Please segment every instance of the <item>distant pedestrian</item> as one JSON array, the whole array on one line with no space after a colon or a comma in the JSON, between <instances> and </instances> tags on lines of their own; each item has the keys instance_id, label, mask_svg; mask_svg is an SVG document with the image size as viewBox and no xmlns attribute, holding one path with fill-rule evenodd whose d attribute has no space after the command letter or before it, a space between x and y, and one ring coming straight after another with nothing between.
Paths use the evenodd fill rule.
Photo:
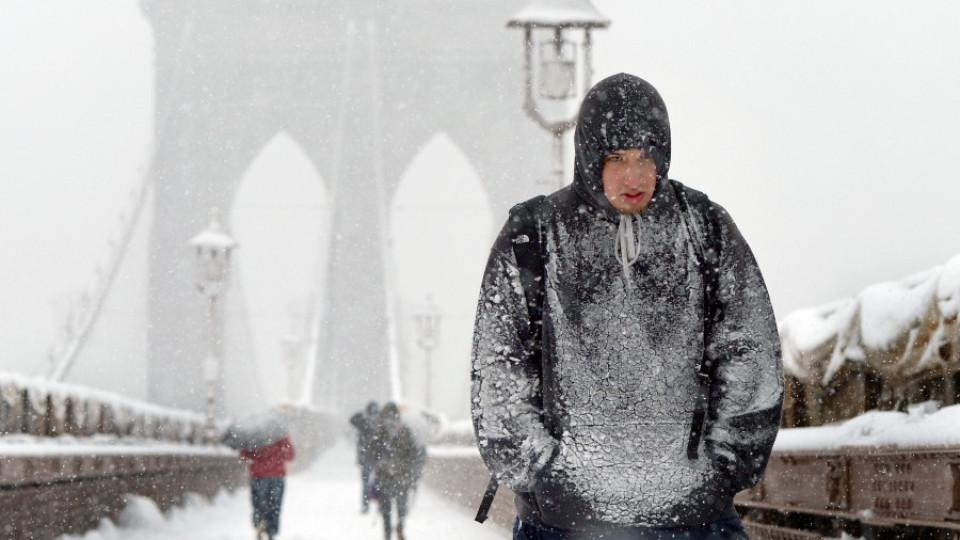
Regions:
<instances>
[{"instance_id":1,"label":"distant pedestrian","mask_svg":"<svg viewBox=\"0 0 960 540\"><path fill-rule=\"evenodd\" d=\"M418 442L410 428L402 420L397 406L393 403L387 403L382 409L380 417L381 424L379 436L376 441L376 468L374 472L374 483L377 494L378 505L383 520L385 540L390 540L392 532L392 508L395 503L397 520L396 531L398 540L404 540L404 522L408 509L408 498L411 491L416 488L425 461L426 453L425 448Z\"/></svg>"},{"instance_id":2,"label":"distant pedestrian","mask_svg":"<svg viewBox=\"0 0 960 540\"><path fill-rule=\"evenodd\" d=\"M253 450L241 450L241 458L250 462L251 494L253 509L253 521L258 533L258 540L273 540L278 533L280 514L285 484L286 462L294 460L295 450L289 438L283 437L268 446Z\"/></svg>"},{"instance_id":3,"label":"distant pedestrian","mask_svg":"<svg viewBox=\"0 0 960 540\"><path fill-rule=\"evenodd\" d=\"M286 462L293 460L296 453L290 439L285 414L276 408L233 423L227 430L223 439L223 444L239 451L241 459L249 463L253 512L253 523L257 530L259 540L272 540L278 532L280 512L285 484Z\"/></svg>"},{"instance_id":4,"label":"distant pedestrian","mask_svg":"<svg viewBox=\"0 0 960 540\"><path fill-rule=\"evenodd\" d=\"M362 513L367 513L373 488L371 480L372 473L375 466L375 441L380 432L379 405L374 401L369 401L364 410L356 413L350 418L350 422L357 430L357 461L361 471L361 497L362 501L361 508Z\"/></svg>"}]
</instances>

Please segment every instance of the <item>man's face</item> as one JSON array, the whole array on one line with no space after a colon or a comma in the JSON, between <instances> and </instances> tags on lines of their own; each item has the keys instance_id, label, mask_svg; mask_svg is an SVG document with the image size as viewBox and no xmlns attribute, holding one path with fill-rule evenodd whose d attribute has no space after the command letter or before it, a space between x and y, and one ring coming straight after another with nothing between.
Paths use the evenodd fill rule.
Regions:
<instances>
[{"instance_id":1,"label":"man's face","mask_svg":"<svg viewBox=\"0 0 960 540\"><path fill-rule=\"evenodd\" d=\"M644 150L638 149L617 150L605 157L602 175L604 194L613 207L623 214L631 214L643 212L651 200L656 185L657 177L657 170L655 160L647 156Z\"/></svg>"}]
</instances>

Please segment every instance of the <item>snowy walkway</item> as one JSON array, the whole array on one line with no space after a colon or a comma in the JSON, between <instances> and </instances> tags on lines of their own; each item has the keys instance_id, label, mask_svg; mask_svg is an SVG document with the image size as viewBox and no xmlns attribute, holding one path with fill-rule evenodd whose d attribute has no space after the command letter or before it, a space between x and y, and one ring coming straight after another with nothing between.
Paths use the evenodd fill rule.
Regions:
<instances>
[{"instance_id":1,"label":"snowy walkway","mask_svg":"<svg viewBox=\"0 0 960 540\"><path fill-rule=\"evenodd\" d=\"M382 540L382 527L375 506L366 516L359 513L359 472L353 461L352 446L343 441L329 451L310 469L288 478L278 540ZM242 489L232 494L220 493L212 503L198 497L181 508L175 508L163 516L150 500L135 498L115 523L106 522L97 530L82 536L61 537L61 539L106 540L253 540L255 536L250 520L249 489ZM454 536L459 540L507 540L510 536L509 532L489 522L482 526L472 521L472 515L462 508L445 501L442 495L421 488L413 500L405 531L407 540L441 540Z\"/></svg>"}]
</instances>

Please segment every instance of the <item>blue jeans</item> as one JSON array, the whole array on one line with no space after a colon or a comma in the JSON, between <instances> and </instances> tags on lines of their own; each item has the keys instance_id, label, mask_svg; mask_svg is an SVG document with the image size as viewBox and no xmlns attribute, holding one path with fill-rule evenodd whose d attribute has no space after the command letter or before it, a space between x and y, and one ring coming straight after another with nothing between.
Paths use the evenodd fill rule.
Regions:
<instances>
[{"instance_id":1,"label":"blue jeans","mask_svg":"<svg viewBox=\"0 0 960 540\"><path fill-rule=\"evenodd\" d=\"M551 532L540 529L531 524L516 520L513 531L513 540L725 540L729 539L750 540L738 518L730 518L711 523L706 525L665 529L636 527L628 530L605 532Z\"/></svg>"},{"instance_id":2,"label":"blue jeans","mask_svg":"<svg viewBox=\"0 0 960 540\"><path fill-rule=\"evenodd\" d=\"M371 489L371 474L373 470L373 464L365 462L361 464L362 499L362 507L365 511L368 507Z\"/></svg>"},{"instance_id":3,"label":"blue jeans","mask_svg":"<svg viewBox=\"0 0 960 540\"><path fill-rule=\"evenodd\" d=\"M283 477L274 477L276 478L251 479L251 494L253 509L253 523L255 527L264 522L264 530L272 537L278 533L280 513L285 483Z\"/></svg>"}]
</instances>

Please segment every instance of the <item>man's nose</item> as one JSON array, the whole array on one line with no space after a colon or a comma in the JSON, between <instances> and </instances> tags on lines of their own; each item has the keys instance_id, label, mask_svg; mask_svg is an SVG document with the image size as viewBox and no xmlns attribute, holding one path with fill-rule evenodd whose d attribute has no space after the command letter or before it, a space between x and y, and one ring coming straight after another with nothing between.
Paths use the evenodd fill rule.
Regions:
<instances>
[{"instance_id":1,"label":"man's nose","mask_svg":"<svg viewBox=\"0 0 960 540\"><path fill-rule=\"evenodd\" d=\"M642 184L642 169L638 164L633 164L626 168L624 180L628 187L633 188L639 188Z\"/></svg>"}]
</instances>

